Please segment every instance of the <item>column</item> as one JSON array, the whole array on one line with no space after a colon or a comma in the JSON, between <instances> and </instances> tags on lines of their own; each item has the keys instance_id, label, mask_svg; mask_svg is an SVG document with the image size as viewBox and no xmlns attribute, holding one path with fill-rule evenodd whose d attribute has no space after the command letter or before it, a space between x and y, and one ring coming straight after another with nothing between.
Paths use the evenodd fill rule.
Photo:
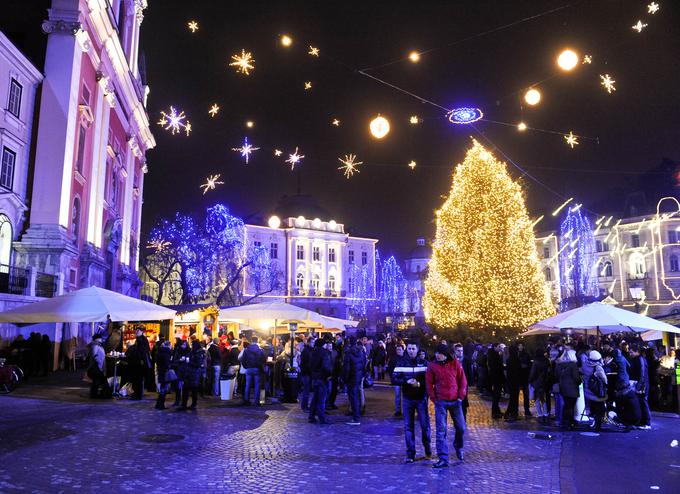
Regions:
<instances>
[{"instance_id":1,"label":"column","mask_svg":"<svg viewBox=\"0 0 680 494\"><path fill-rule=\"evenodd\" d=\"M124 187L122 221L122 238L120 254L119 258L121 263L129 266L130 256L130 236L132 213L132 201L134 174L134 162L135 158L132 150L129 145L126 155L126 167L125 165L126 174Z\"/></svg>"},{"instance_id":2,"label":"column","mask_svg":"<svg viewBox=\"0 0 680 494\"><path fill-rule=\"evenodd\" d=\"M89 178L89 201L86 237L88 242L100 248L102 236L99 226L103 211L103 198L106 175L106 149L108 138L109 104L105 98L106 79L103 74L96 91L95 120L92 127L93 137L93 145L91 174Z\"/></svg>"}]
</instances>

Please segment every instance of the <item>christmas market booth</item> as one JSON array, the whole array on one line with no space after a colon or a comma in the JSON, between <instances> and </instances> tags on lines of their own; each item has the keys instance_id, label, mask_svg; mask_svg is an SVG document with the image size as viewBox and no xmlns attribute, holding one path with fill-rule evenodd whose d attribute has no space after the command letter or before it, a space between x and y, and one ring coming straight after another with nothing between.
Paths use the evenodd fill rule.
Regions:
<instances>
[{"instance_id":1,"label":"christmas market booth","mask_svg":"<svg viewBox=\"0 0 680 494\"><path fill-rule=\"evenodd\" d=\"M211 304L189 304L185 305L169 306L177 311L174 320L174 326L173 339L178 339L187 340L193 335L200 339L203 334L209 333L213 338L219 338L230 333L236 336L239 334L240 327L239 323L220 317L220 309L217 305Z\"/></svg>"}]
</instances>

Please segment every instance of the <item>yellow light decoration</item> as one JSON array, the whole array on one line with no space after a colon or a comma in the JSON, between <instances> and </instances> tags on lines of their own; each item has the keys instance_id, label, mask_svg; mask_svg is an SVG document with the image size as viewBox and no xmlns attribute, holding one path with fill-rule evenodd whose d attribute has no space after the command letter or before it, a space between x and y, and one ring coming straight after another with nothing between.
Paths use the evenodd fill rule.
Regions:
<instances>
[{"instance_id":1,"label":"yellow light decoration","mask_svg":"<svg viewBox=\"0 0 680 494\"><path fill-rule=\"evenodd\" d=\"M249 75L249 71L254 69L254 63L255 61L252 57L251 52L246 52L243 48L240 55L236 54L231 56L232 62L228 65L236 67L236 71L245 75Z\"/></svg>"},{"instance_id":2,"label":"yellow light decoration","mask_svg":"<svg viewBox=\"0 0 680 494\"><path fill-rule=\"evenodd\" d=\"M645 24L640 20L638 20L636 24L632 26L632 29L639 33L641 33L643 29L647 27L648 25L649 24Z\"/></svg>"},{"instance_id":3,"label":"yellow light decoration","mask_svg":"<svg viewBox=\"0 0 680 494\"><path fill-rule=\"evenodd\" d=\"M412 160L408 163L409 168L412 170L414 170L415 169L417 165L416 161Z\"/></svg>"},{"instance_id":4,"label":"yellow light decoration","mask_svg":"<svg viewBox=\"0 0 680 494\"><path fill-rule=\"evenodd\" d=\"M535 89L536 88L531 88L525 93L524 98L525 101L528 105L533 106L537 105L541 100L542 96L539 90Z\"/></svg>"},{"instance_id":5,"label":"yellow light decoration","mask_svg":"<svg viewBox=\"0 0 680 494\"><path fill-rule=\"evenodd\" d=\"M224 184L224 182L220 181L219 182L220 174L216 174L206 178L206 183L202 184L199 188L203 189L203 196L210 190L215 190L216 186L220 184Z\"/></svg>"},{"instance_id":6,"label":"yellow light decoration","mask_svg":"<svg viewBox=\"0 0 680 494\"><path fill-rule=\"evenodd\" d=\"M358 166L364 163L360 161L356 161L356 155L352 154L344 155L344 159L338 158L338 159L342 164L343 166L338 167L339 170L343 170L345 176L348 180L354 173L359 173Z\"/></svg>"},{"instance_id":7,"label":"yellow light decoration","mask_svg":"<svg viewBox=\"0 0 680 494\"><path fill-rule=\"evenodd\" d=\"M332 125L336 126L336 127L340 126L340 120L336 118L335 117L332 121Z\"/></svg>"},{"instance_id":8,"label":"yellow light decoration","mask_svg":"<svg viewBox=\"0 0 680 494\"><path fill-rule=\"evenodd\" d=\"M385 137L389 133L390 129L390 122L384 117L379 115L371 121L369 126L371 134L377 139L381 139Z\"/></svg>"},{"instance_id":9,"label":"yellow light decoration","mask_svg":"<svg viewBox=\"0 0 680 494\"><path fill-rule=\"evenodd\" d=\"M541 216L532 222L532 230L542 219L543 221L544 215L541 215Z\"/></svg>"},{"instance_id":10,"label":"yellow light decoration","mask_svg":"<svg viewBox=\"0 0 680 494\"><path fill-rule=\"evenodd\" d=\"M184 128L187 137L188 136L189 136L192 130L192 124L187 120L185 125Z\"/></svg>"},{"instance_id":11,"label":"yellow light decoration","mask_svg":"<svg viewBox=\"0 0 680 494\"><path fill-rule=\"evenodd\" d=\"M518 131L522 132L526 131L528 127L527 127L526 123L523 122L519 122L517 126Z\"/></svg>"},{"instance_id":12,"label":"yellow light decoration","mask_svg":"<svg viewBox=\"0 0 680 494\"><path fill-rule=\"evenodd\" d=\"M308 54L312 56L319 57L320 52L319 48L309 45L309 49Z\"/></svg>"},{"instance_id":13,"label":"yellow light decoration","mask_svg":"<svg viewBox=\"0 0 680 494\"><path fill-rule=\"evenodd\" d=\"M566 142L572 149L577 145L579 144L577 137L570 131L571 132L567 135L563 136Z\"/></svg>"},{"instance_id":14,"label":"yellow light decoration","mask_svg":"<svg viewBox=\"0 0 680 494\"><path fill-rule=\"evenodd\" d=\"M553 210L552 216L555 216L560 213L560 211L572 201L573 201L573 197L572 197L568 199L563 203L554 211Z\"/></svg>"},{"instance_id":15,"label":"yellow light decoration","mask_svg":"<svg viewBox=\"0 0 680 494\"><path fill-rule=\"evenodd\" d=\"M293 39L288 35L285 34L280 37L280 39L281 45L285 47L289 47L292 45L293 41Z\"/></svg>"},{"instance_id":16,"label":"yellow light decoration","mask_svg":"<svg viewBox=\"0 0 680 494\"><path fill-rule=\"evenodd\" d=\"M601 83L601 84L607 92L611 94L612 92L616 91L615 83L616 81L611 78L609 74L604 74L606 75L600 75Z\"/></svg>"},{"instance_id":17,"label":"yellow light decoration","mask_svg":"<svg viewBox=\"0 0 680 494\"><path fill-rule=\"evenodd\" d=\"M190 29L192 33L195 33L199 28L198 23L194 20L190 21L189 21L187 25L188 25L189 31Z\"/></svg>"},{"instance_id":18,"label":"yellow light decoration","mask_svg":"<svg viewBox=\"0 0 680 494\"><path fill-rule=\"evenodd\" d=\"M409 119L409 123L414 125L419 124L420 120L418 116L414 115L411 115Z\"/></svg>"},{"instance_id":19,"label":"yellow light decoration","mask_svg":"<svg viewBox=\"0 0 680 494\"><path fill-rule=\"evenodd\" d=\"M590 55L584 55L583 59L582 64L592 64L592 56Z\"/></svg>"},{"instance_id":20,"label":"yellow light decoration","mask_svg":"<svg viewBox=\"0 0 680 494\"><path fill-rule=\"evenodd\" d=\"M545 281L535 245L532 223L527 212L521 187L509 176L505 164L497 160L481 144L473 140L473 146L467 153L464 161L456 167L450 192L436 218L436 233L426 281L423 305L427 321L439 327L454 328L460 324L475 329L485 331L490 338L493 331L506 330L519 331L534 323L555 313L551 300L549 287Z\"/></svg>"},{"instance_id":21,"label":"yellow light decoration","mask_svg":"<svg viewBox=\"0 0 680 494\"><path fill-rule=\"evenodd\" d=\"M312 87L312 82L310 81L306 81L304 84L304 89L306 90L310 90Z\"/></svg>"},{"instance_id":22,"label":"yellow light decoration","mask_svg":"<svg viewBox=\"0 0 680 494\"><path fill-rule=\"evenodd\" d=\"M220 108L217 104L213 104L210 109L208 113L212 116L210 117L215 117L219 111L220 109Z\"/></svg>"},{"instance_id":23,"label":"yellow light decoration","mask_svg":"<svg viewBox=\"0 0 680 494\"><path fill-rule=\"evenodd\" d=\"M658 3L654 2L651 2L651 3L647 5L649 15L650 14L656 14L660 8Z\"/></svg>"},{"instance_id":24,"label":"yellow light decoration","mask_svg":"<svg viewBox=\"0 0 680 494\"><path fill-rule=\"evenodd\" d=\"M251 120L247 120L245 124L247 128L253 128L254 126L254 122Z\"/></svg>"},{"instance_id":25,"label":"yellow light decoration","mask_svg":"<svg viewBox=\"0 0 680 494\"><path fill-rule=\"evenodd\" d=\"M574 69L577 65L579 61L579 57L577 53L570 49L566 49L561 52L557 58L557 64L559 68L565 71L570 71Z\"/></svg>"},{"instance_id":26,"label":"yellow light decoration","mask_svg":"<svg viewBox=\"0 0 680 494\"><path fill-rule=\"evenodd\" d=\"M409 60L413 63L416 63L420 61L420 54L416 51L411 51L408 56Z\"/></svg>"},{"instance_id":27,"label":"yellow light decoration","mask_svg":"<svg viewBox=\"0 0 680 494\"><path fill-rule=\"evenodd\" d=\"M274 156L279 157L283 154L282 150L278 149L275 149L274 152Z\"/></svg>"}]
</instances>

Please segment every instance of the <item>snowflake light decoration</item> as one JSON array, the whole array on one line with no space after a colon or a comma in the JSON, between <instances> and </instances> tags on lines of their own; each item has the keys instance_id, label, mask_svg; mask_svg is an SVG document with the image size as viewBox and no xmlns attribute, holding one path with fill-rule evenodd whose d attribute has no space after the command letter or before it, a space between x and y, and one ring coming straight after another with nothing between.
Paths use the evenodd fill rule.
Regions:
<instances>
[{"instance_id":1,"label":"snowflake light decoration","mask_svg":"<svg viewBox=\"0 0 680 494\"><path fill-rule=\"evenodd\" d=\"M312 82L310 81L306 81L304 84L304 89L306 90L310 90L312 87Z\"/></svg>"},{"instance_id":2,"label":"snowflake light decoration","mask_svg":"<svg viewBox=\"0 0 680 494\"><path fill-rule=\"evenodd\" d=\"M639 21L634 25L631 28L639 33L646 27L648 26L648 24L644 24L641 20L637 20Z\"/></svg>"},{"instance_id":3,"label":"snowflake light decoration","mask_svg":"<svg viewBox=\"0 0 680 494\"><path fill-rule=\"evenodd\" d=\"M163 240L162 238L157 238L149 241L146 246L148 250L149 249L153 250L157 253L161 252L171 245L171 242Z\"/></svg>"},{"instance_id":4,"label":"snowflake light decoration","mask_svg":"<svg viewBox=\"0 0 680 494\"><path fill-rule=\"evenodd\" d=\"M580 144L579 143L577 139L577 136L574 135L572 131L567 135L563 136L566 141L566 143L573 149L576 145Z\"/></svg>"},{"instance_id":5,"label":"snowflake light decoration","mask_svg":"<svg viewBox=\"0 0 680 494\"><path fill-rule=\"evenodd\" d=\"M593 56L585 54L583 58L582 64L592 64L592 57Z\"/></svg>"},{"instance_id":6,"label":"snowflake light decoration","mask_svg":"<svg viewBox=\"0 0 680 494\"><path fill-rule=\"evenodd\" d=\"M248 143L247 137L245 137L243 145L241 147L233 148L231 150L239 152L241 156L245 158L245 163L248 164L249 162L249 157L251 153L255 151L260 149L259 147L255 147Z\"/></svg>"},{"instance_id":7,"label":"snowflake light decoration","mask_svg":"<svg viewBox=\"0 0 680 494\"><path fill-rule=\"evenodd\" d=\"M220 109L220 108L217 104L213 104L210 109L208 113L212 116L210 117L215 117L219 111Z\"/></svg>"},{"instance_id":8,"label":"snowflake light decoration","mask_svg":"<svg viewBox=\"0 0 680 494\"><path fill-rule=\"evenodd\" d=\"M415 160L411 160L408 164L409 168L412 170L414 170L416 168L417 164Z\"/></svg>"},{"instance_id":9,"label":"snowflake light decoration","mask_svg":"<svg viewBox=\"0 0 680 494\"><path fill-rule=\"evenodd\" d=\"M343 170L344 175L348 180L355 172L359 174L358 166L364 163L360 161L356 161L356 155L352 154L344 155L344 159L338 158L338 162L339 161L344 165L337 168L340 170Z\"/></svg>"},{"instance_id":10,"label":"snowflake light decoration","mask_svg":"<svg viewBox=\"0 0 680 494\"><path fill-rule=\"evenodd\" d=\"M336 127L340 126L340 120L336 118L335 117L332 121L332 125L336 126Z\"/></svg>"},{"instance_id":11,"label":"snowflake light decoration","mask_svg":"<svg viewBox=\"0 0 680 494\"><path fill-rule=\"evenodd\" d=\"M198 23L194 20L190 21L189 21L187 25L188 25L189 31L190 29L192 33L195 33L199 28Z\"/></svg>"},{"instance_id":12,"label":"snowflake light decoration","mask_svg":"<svg viewBox=\"0 0 680 494\"><path fill-rule=\"evenodd\" d=\"M601 83L601 84L607 92L611 94L614 91L616 91L615 83L616 81L611 78L609 74L604 74L606 75L600 75Z\"/></svg>"},{"instance_id":13,"label":"snowflake light decoration","mask_svg":"<svg viewBox=\"0 0 680 494\"><path fill-rule=\"evenodd\" d=\"M296 147L294 153L290 154L289 153L289 158L285 162L291 165L291 170L294 170L296 165L299 165L301 160L306 156L298 154L298 147Z\"/></svg>"},{"instance_id":14,"label":"snowflake light decoration","mask_svg":"<svg viewBox=\"0 0 680 494\"><path fill-rule=\"evenodd\" d=\"M161 118L157 123L162 126L166 130L170 130L173 136L183 130L185 130L188 136L191 129L191 124L186 118L184 111L179 112L171 105L168 112L161 111Z\"/></svg>"},{"instance_id":15,"label":"snowflake light decoration","mask_svg":"<svg viewBox=\"0 0 680 494\"><path fill-rule=\"evenodd\" d=\"M274 156L279 157L284 153L279 149L275 149L274 152Z\"/></svg>"},{"instance_id":16,"label":"snowflake light decoration","mask_svg":"<svg viewBox=\"0 0 680 494\"><path fill-rule=\"evenodd\" d=\"M464 125L473 123L483 118L483 112L478 108L462 107L451 110L447 115L449 121L454 124Z\"/></svg>"},{"instance_id":17,"label":"snowflake light decoration","mask_svg":"<svg viewBox=\"0 0 680 494\"><path fill-rule=\"evenodd\" d=\"M236 71L245 75L249 75L249 71L254 69L254 63L255 61L252 57L251 52L246 52L243 48L240 55L236 54L231 56L232 62L228 65L236 67Z\"/></svg>"},{"instance_id":18,"label":"snowflake light decoration","mask_svg":"<svg viewBox=\"0 0 680 494\"><path fill-rule=\"evenodd\" d=\"M654 14L659 11L659 4L655 2L651 2L648 6L647 4L648 12L650 14Z\"/></svg>"},{"instance_id":19,"label":"snowflake light decoration","mask_svg":"<svg viewBox=\"0 0 680 494\"><path fill-rule=\"evenodd\" d=\"M192 131L192 126L188 119L184 127L185 132L187 136L189 136L191 131Z\"/></svg>"},{"instance_id":20,"label":"snowflake light decoration","mask_svg":"<svg viewBox=\"0 0 680 494\"><path fill-rule=\"evenodd\" d=\"M415 125L419 123L420 121L419 117L415 115L411 115L409 119L409 123Z\"/></svg>"},{"instance_id":21,"label":"snowflake light decoration","mask_svg":"<svg viewBox=\"0 0 680 494\"><path fill-rule=\"evenodd\" d=\"M199 188L203 189L203 196L210 190L215 190L216 185L224 184L224 182L220 181L219 182L220 174L216 174L206 178L206 183L202 184Z\"/></svg>"},{"instance_id":22,"label":"snowflake light decoration","mask_svg":"<svg viewBox=\"0 0 680 494\"><path fill-rule=\"evenodd\" d=\"M308 54L312 56L319 57L320 49L311 45L309 45L309 49Z\"/></svg>"}]
</instances>

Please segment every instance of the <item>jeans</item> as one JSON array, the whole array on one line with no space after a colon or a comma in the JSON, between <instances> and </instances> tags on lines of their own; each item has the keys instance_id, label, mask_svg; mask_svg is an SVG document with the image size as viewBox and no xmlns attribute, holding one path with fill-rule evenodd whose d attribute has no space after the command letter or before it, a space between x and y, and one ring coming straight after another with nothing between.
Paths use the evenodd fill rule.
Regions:
<instances>
[{"instance_id":1,"label":"jeans","mask_svg":"<svg viewBox=\"0 0 680 494\"><path fill-rule=\"evenodd\" d=\"M403 397L404 427L407 456L410 458L415 458L416 451L415 436L415 414L417 413L419 425L421 430L421 436L425 454L429 456L431 453L431 432L428 411L428 401L427 397L420 400L413 400Z\"/></svg>"},{"instance_id":2,"label":"jeans","mask_svg":"<svg viewBox=\"0 0 680 494\"><path fill-rule=\"evenodd\" d=\"M464 435L466 426L462 410L462 400L451 401L437 400L434 404L435 412L436 434L436 444L437 454L439 459L448 462L449 451L447 441L447 415L450 414L454 424L455 430L454 447L457 451L462 449L464 445Z\"/></svg>"},{"instance_id":3,"label":"jeans","mask_svg":"<svg viewBox=\"0 0 680 494\"><path fill-rule=\"evenodd\" d=\"M301 383L301 407L303 411L307 411L310 405L309 397L311 384L311 375L300 375Z\"/></svg>"},{"instance_id":4,"label":"jeans","mask_svg":"<svg viewBox=\"0 0 680 494\"><path fill-rule=\"evenodd\" d=\"M402 391L401 386L394 386L394 398L395 410L395 414L401 414L402 412Z\"/></svg>"},{"instance_id":5,"label":"jeans","mask_svg":"<svg viewBox=\"0 0 680 494\"><path fill-rule=\"evenodd\" d=\"M347 388L348 398L350 404L350 408L352 413L353 421L358 422L360 421L360 398L359 400L361 382L357 383L347 384Z\"/></svg>"},{"instance_id":6,"label":"jeans","mask_svg":"<svg viewBox=\"0 0 680 494\"><path fill-rule=\"evenodd\" d=\"M328 385L326 381L322 379L314 379L312 382L313 396L309 410L309 418L313 419L316 415L321 423L325 421L325 412L326 400L328 392Z\"/></svg>"},{"instance_id":7,"label":"jeans","mask_svg":"<svg viewBox=\"0 0 680 494\"><path fill-rule=\"evenodd\" d=\"M562 419L563 410L564 406L564 402L561 394L557 393L554 394L555 402L555 414L554 414L557 421L559 422L558 425L561 425Z\"/></svg>"},{"instance_id":8,"label":"jeans","mask_svg":"<svg viewBox=\"0 0 680 494\"><path fill-rule=\"evenodd\" d=\"M245 375L246 379L245 389L243 397L244 403L249 401L251 387L253 387L254 395L254 401L259 404L260 392L260 370L257 368L248 368ZM254 387L252 386L254 381Z\"/></svg>"},{"instance_id":9,"label":"jeans","mask_svg":"<svg viewBox=\"0 0 680 494\"><path fill-rule=\"evenodd\" d=\"M220 379L221 365L212 365L211 368L211 380L212 396L220 396Z\"/></svg>"},{"instance_id":10,"label":"jeans","mask_svg":"<svg viewBox=\"0 0 680 494\"><path fill-rule=\"evenodd\" d=\"M640 425L651 425L651 413L650 408L648 402L648 397L649 389L643 394L639 394L637 395L639 403L641 415L640 421Z\"/></svg>"},{"instance_id":11,"label":"jeans","mask_svg":"<svg viewBox=\"0 0 680 494\"><path fill-rule=\"evenodd\" d=\"M539 417L548 417L549 415L544 395L538 395L537 393L535 403L537 415Z\"/></svg>"}]
</instances>

